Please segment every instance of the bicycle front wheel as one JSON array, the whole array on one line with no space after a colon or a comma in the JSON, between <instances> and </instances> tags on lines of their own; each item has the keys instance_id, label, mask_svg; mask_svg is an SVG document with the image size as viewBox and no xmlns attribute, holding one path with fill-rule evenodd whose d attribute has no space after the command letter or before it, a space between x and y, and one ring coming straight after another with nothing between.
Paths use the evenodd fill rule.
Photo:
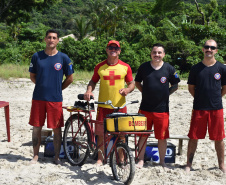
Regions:
<instances>
[{"instance_id":1,"label":"bicycle front wheel","mask_svg":"<svg viewBox=\"0 0 226 185\"><path fill-rule=\"evenodd\" d=\"M131 151L127 145L123 143L119 143L121 144L117 144L116 148L112 151L110 158L110 164L113 174L115 180L123 182L125 184L130 185L133 180L135 173L135 163L133 155Z\"/></svg>"},{"instance_id":2,"label":"bicycle front wheel","mask_svg":"<svg viewBox=\"0 0 226 185\"><path fill-rule=\"evenodd\" d=\"M63 145L65 154L67 158L71 165L73 165L82 166L86 160L88 156L89 152L88 141L89 143L89 131L87 127L87 122L84 122L84 120L82 116L78 116L78 114L75 114L68 118L66 122L64 131L63 140Z\"/></svg>"}]
</instances>

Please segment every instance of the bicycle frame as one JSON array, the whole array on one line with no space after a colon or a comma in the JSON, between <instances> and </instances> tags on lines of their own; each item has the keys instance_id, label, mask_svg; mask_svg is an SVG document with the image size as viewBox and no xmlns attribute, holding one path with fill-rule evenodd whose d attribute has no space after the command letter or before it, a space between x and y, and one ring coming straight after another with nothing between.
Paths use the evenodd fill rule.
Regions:
<instances>
[{"instance_id":1,"label":"bicycle frame","mask_svg":"<svg viewBox=\"0 0 226 185\"><path fill-rule=\"evenodd\" d=\"M138 132L140 131L120 132L108 132L103 130L103 134L104 134L103 140L96 148L97 150L104 146L103 149L103 164L107 164L107 160L113 150L114 149L115 149L117 143L120 142L120 136L130 135L132 134L136 135L134 137L135 143L134 141L135 149L135 160L136 162L139 158L140 152L143 148L147 140L149 135L153 133L153 131L146 131ZM72 110L74 111L70 111L70 115L71 119L72 119L72 112L77 113L78 117L78 126L79 128L77 132L75 134L72 127L72 134L73 140L74 140L80 131L80 134L82 134L80 129L84 123L85 124L87 122L88 127L90 135L89 134L90 142L95 143L96 143L95 138L94 128L93 124L104 124L104 121L93 120L92 118L92 114L91 113L95 111L93 110ZM145 141L141 148L138 151L139 141L137 143L137 135L143 136L145 135L147 136ZM113 137L117 137L116 138L111 148L110 149L108 155L106 152L110 142ZM79 120L80 116L82 117L84 121L80 124L81 121ZM86 146L82 145L82 147L90 147L90 143L86 143L89 144ZM62 107L66 109L68 108L66 107ZM84 113L86 115L84 115L80 113ZM76 143L77 145L76 141L72 141ZM70 126L73 127L73 125ZM72 120L71 121L72 124Z\"/></svg>"}]
</instances>

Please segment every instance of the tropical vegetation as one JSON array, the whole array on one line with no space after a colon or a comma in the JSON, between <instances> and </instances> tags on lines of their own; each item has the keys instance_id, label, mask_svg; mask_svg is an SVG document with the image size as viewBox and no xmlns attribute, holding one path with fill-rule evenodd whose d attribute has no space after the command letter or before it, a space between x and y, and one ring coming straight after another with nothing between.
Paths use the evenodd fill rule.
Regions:
<instances>
[{"instance_id":1,"label":"tropical vegetation","mask_svg":"<svg viewBox=\"0 0 226 185\"><path fill-rule=\"evenodd\" d=\"M105 50L107 42L111 39L119 40L122 48L120 59L130 64L135 73L140 64L150 60L150 50L152 45L157 42L165 45L166 49L166 54L165 61L171 63L181 74L189 72L191 66L202 60L203 56L201 49L206 39L215 39L218 43L219 52L216 56L217 60L223 63L226 61L226 7L225 0L151 0L140 0L139 2L134 0L32 0L0 0L0 65L6 64L19 65L29 65L32 55L37 51L45 48L44 38L46 30L51 28L57 29L62 37L73 33L77 39L74 39L69 37L60 42L58 49L66 54L71 58L75 70L83 70L92 71L95 65L106 58L106 54Z\"/></svg>"}]
</instances>

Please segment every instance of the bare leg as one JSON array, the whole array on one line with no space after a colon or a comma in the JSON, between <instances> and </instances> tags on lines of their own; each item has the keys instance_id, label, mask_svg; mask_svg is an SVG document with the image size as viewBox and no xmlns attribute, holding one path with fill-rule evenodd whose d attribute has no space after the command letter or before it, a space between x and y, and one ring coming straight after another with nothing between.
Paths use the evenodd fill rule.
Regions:
<instances>
[{"instance_id":1,"label":"bare leg","mask_svg":"<svg viewBox=\"0 0 226 185\"><path fill-rule=\"evenodd\" d=\"M119 153L120 161L123 162L124 162L124 156L122 148L121 150L120 148ZM121 138L119 138L121 142L125 143L125 137L123 136L118 136Z\"/></svg>"},{"instance_id":2,"label":"bare leg","mask_svg":"<svg viewBox=\"0 0 226 185\"><path fill-rule=\"evenodd\" d=\"M187 164L185 168L186 173L187 172L190 172L194 156L195 152L197 147L198 141L197 139L190 139L188 143L187 158Z\"/></svg>"},{"instance_id":3,"label":"bare leg","mask_svg":"<svg viewBox=\"0 0 226 185\"><path fill-rule=\"evenodd\" d=\"M59 158L60 151L61 147L62 137L61 132L61 128L55 128L57 129L53 129L54 134L54 138L53 142L54 146L55 158L54 160L55 164L62 164Z\"/></svg>"},{"instance_id":4,"label":"bare leg","mask_svg":"<svg viewBox=\"0 0 226 185\"><path fill-rule=\"evenodd\" d=\"M136 166L136 167L141 169L143 167L144 161L144 156L147 143L144 141L146 141L146 137L140 137L139 140L139 147L138 145L139 153L138 151L139 155L139 160ZM144 146L142 145L144 144ZM141 147L143 146L143 148ZM142 148L142 151L141 149Z\"/></svg>"},{"instance_id":5,"label":"bare leg","mask_svg":"<svg viewBox=\"0 0 226 185\"><path fill-rule=\"evenodd\" d=\"M158 142L158 146L160 161L160 165L165 169L163 170L167 170L168 169L166 164L165 163L165 157L167 145L167 143L166 139L159 139Z\"/></svg>"},{"instance_id":6,"label":"bare leg","mask_svg":"<svg viewBox=\"0 0 226 185\"><path fill-rule=\"evenodd\" d=\"M96 164L97 165L102 165L103 163L103 158L104 152L103 154L104 146L102 146L98 149L101 151L98 151L98 158ZM98 147L103 141L103 135L98 135L97 144Z\"/></svg>"},{"instance_id":7,"label":"bare leg","mask_svg":"<svg viewBox=\"0 0 226 185\"><path fill-rule=\"evenodd\" d=\"M217 153L219 168L223 173L226 173L226 168L224 164L224 148L225 148L223 140L216 140L215 143L215 149Z\"/></svg>"},{"instance_id":8,"label":"bare leg","mask_svg":"<svg viewBox=\"0 0 226 185\"><path fill-rule=\"evenodd\" d=\"M97 165L99 166L103 164L104 152L104 145L100 147L98 153L98 158L96 164ZM97 144L98 147L103 141L103 137L102 135L98 135ZM122 150L120 150L119 153L120 158L123 163L124 160L124 156L122 152ZM125 136L124 138L123 136L119 138L124 144L125 142Z\"/></svg>"},{"instance_id":9,"label":"bare leg","mask_svg":"<svg viewBox=\"0 0 226 185\"><path fill-rule=\"evenodd\" d=\"M33 164L34 164L38 161L39 147L40 149L41 139L41 133L42 127L33 127L32 137L33 149L33 158L30 163Z\"/></svg>"}]
</instances>

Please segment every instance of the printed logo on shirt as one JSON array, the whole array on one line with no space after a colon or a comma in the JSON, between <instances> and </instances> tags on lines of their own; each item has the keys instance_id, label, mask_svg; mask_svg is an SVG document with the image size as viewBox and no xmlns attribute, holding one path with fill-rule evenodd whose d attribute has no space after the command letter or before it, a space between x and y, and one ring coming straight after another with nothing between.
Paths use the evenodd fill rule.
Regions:
<instances>
[{"instance_id":1,"label":"printed logo on shirt","mask_svg":"<svg viewBox=\"0 0 226 185\"><path fill-rule=\"evenodd\" d=\"M179 78L179 75L175 72L174 74L175 78Z\"/></svg>"},{"instance_id":2,"label":"printed logo on shirt","mask_svg":"<svg viewBox=\"0 0 226 185\"><path fill-rule=\"evenodd\" d=\"M33 67L33 65L34 64L30 63L30 67Z\"/></svg>"},{"instance_id":3,"label":"printed logo on shirt","mask_svg":"<svg viewBox=\"0 0 226 185\"><path fill-rule=\"evenodd\" d=\"M72 70L73 66L72 63L70 63L68 64L71 70Z\"/></svg>"},{"instance_id":4,"label":"printed logo on shirt","mask_svg":"<svg viewBox=\"0 0 226 185\"><path fill-rule=\"evenodd\" d=\"M161 83L165 83L166 81L166 77L163 77L160 79Z\"/></svg>"},{"instance_id":5,"label":"printed logo on shirt","mask_svg":"<svg viewBox=\"0 0 226 185\"><path fill-rule=\"evenodd\" d=\"M55 69L59 71L60 69L61 71L62 65L63 64L58 63L57 62L54 66Z\"/></svg>"},{"instance_id":6,"label":"printed logo on shirt","mask_svg":"<svg viewBox=\"0 0 226 185\"><path fill-rule=\"evenodd\" d=\"M217 72L214 76L215 79L218 80L221 78L221 75L218 73Z\"/></svg>"}]
</instances>

